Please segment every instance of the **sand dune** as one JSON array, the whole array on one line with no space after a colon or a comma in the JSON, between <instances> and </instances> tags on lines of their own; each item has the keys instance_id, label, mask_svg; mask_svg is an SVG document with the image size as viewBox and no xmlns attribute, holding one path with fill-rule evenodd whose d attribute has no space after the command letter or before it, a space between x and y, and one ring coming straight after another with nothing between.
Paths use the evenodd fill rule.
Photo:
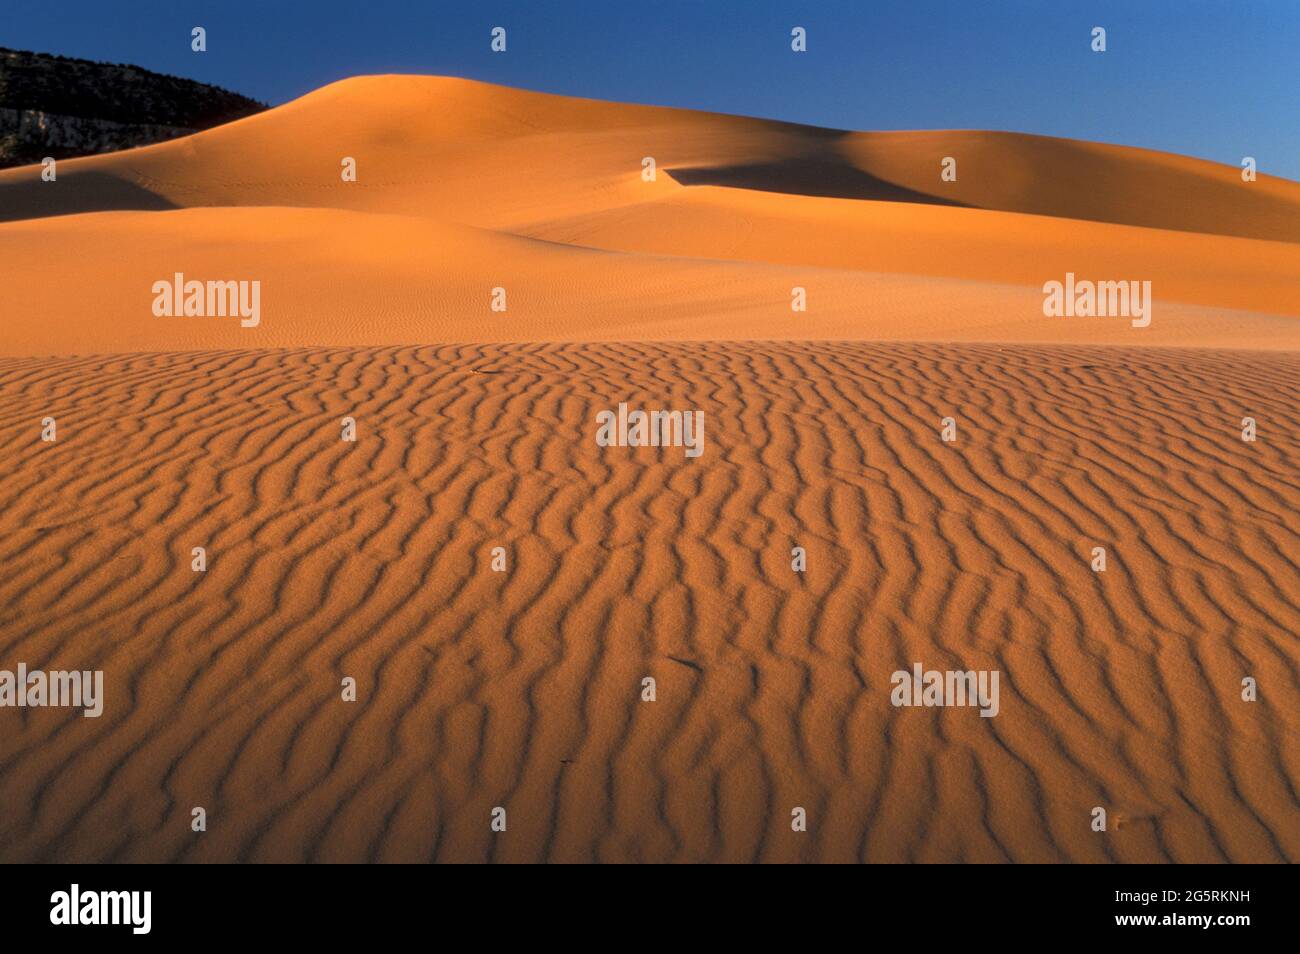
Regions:
<instances>
[{"instance_id":1,"label":"sand dune","mask_svg":"<svg viewBox=\"0 0 1300 954\"><path fill-rule=\"evenodd\" d=\"M1300 185L1266 176L1246 184L1231 167L1140 150L998 133L853 133L714 114L571 99L446 78L389 76L345 80L277 109L179 141L63 163L57 183L41 183L37 166L0 174L0 248L6 309L47 318L35 326L10 323L0 330L0 353L41 354L138 350L525 340L844 339L1115 343L1257 348L1300 346ZM186 268L198 278L261 280L268 297L266 324L239 338L220 328L180 328L154 320L147 307L151 284ZM1116 321L1049 319L1042 314L1042 285L1071 272L1090 280L1151 281L1158 314L1140 336ZM495 286L515 292L508 317L488 310ZM938 163L950 153L961 161L957 182L941 182ZM358 161L358 182L342 182L339 163L345 155ZM808 312L791 314L791 288L807 288ZM644 156L657 158L656 181L641 178Z\"/></svg>"},{"instance_id":2,"label":"sand dune","mask_svg":"<svg viewBox=\"0 0 1300 954\"><path fill-rule=\"evenodd\" d=\"M962 131L860 133L687 110L629 105L551 95L447 77L367 76L338 82L274 110L173 142L68 163L67 191L84 191L89 207L133 208L126 196L107 196L101 182L82 187L76 178L94 173L130 183L168 205L293 205L435 215L486 227L510 228L558 213L590 212L673 195L683 179L728 183L763 192L914 201L1300 243L1300 184L1262 174L1256 183L1243 184L1237 168L1146 150L1007 133ZM47 199L31 168L0 173L7 218L44 216ZM365 173L352 188L339 183L340 156L356 156ZM641 159L649 154L668 175L651 184L640 181ZM960 161L958 181L940 182L939 167L944 155Z\"/></svg>"},{"instance_id":3,"label":"sand dune","mask_svg":"<svg viewBox=\"0 0 1300 954\"><path fill-rule=\"evenodd\" d=\"M100 720L50 710L8 714L0 743L0 854L7 860L445 860L1296 861L1299 856L1296 629L1300 626L1298 361L1294 355L1092 348L718 343L490 346L236 352L2 362L0 592L5 659L106 669L109 701ZM594 411L630 396L649 404L702 407L710 422L704 459L652 448L600 451L590 438ZM919 660L928 665L1001 669L1005 678L1000 715L891 707L888 674ZM61 423L56 446L34 440L29 422L51 412ZM1259 443L1238 439L1243 408L1263 422ZM1091 572L1088 551L1099 542L1111 550L1107 572ZM939 441L938 418L960 417L958 443ZM492 835L487 818L494 805L508 808L508 832ZM1097 804L1116 820L1105 836L1088 829ZM355 446L337 439L343 414L360 422ZM209 571L190 572L191 546L209 547ZM209 832L188 831L193 805L209 809ZM508 548L509 573L488 570L494 545ZM809 833L789 831L791 807L808 809ZM1240 701L1243 674L1259 680L1260 701ZM339 700L342 676L359 680L359 702ZM807 573L791 572L791 546L808 548ZM639 699L645 675L658 679L657 701Z\"/></svg>"},{"instance_id":4,"label":"sand dune","mask_svg":"<svg viewBox=\"0 0 1300 954\"><path fill-rule=\"evenodd\" d=\"M1300 320L1286 315L1155 302L1151 326L1135 330L1125 318L1046 318L1040 288L1009 283L666 255L615 253L412 217L313 209L241 208L75 216L0 225L0 260L18 279L4 289L5 311L16 318L0 327L0 353L39 355L220 348L495 341L835 339L1121 343L1129 342L1245 348L1300 347ZM235 317L155 317L151 287L179 272L188 278L261 280L261 323L248 329ZM1237 296L1285 296L1285 275L1239 288ZM808 312L791 312L791 288L807 289ZM490 300L495 287L507 289L507 312L492 312ZM93 262L90 287L68 271ZM1216 291L1212 272L1201 271L1188 279ZM701 210L703 220L726 221L719 213ZM708 234L703 230L688 232L683 245ZM662 233L642 232L649 243Z\"/></svg>"},{"instance_id":5,"label":"sand dune","mask_svg":"<svg viewBox=\"0 0 1300 954\"><path fill-rule=\"evenodd\" d=\"M576 100L439 77L350 79L258 116L171 143L60 164L57 183L41 183L36 166L0 173L0 665L104 670L107 700L98 720L64 709L0 709L0 861L760 861L1275 862L1300 860L1300 520L1300 185L1202 161L1119 147L991 132L854 133L714 114ZM705 413L707 451L597 446L594 415L623 401ZM1000 713L892 706L891 673L923 666L1000 672ZM1153 322L1044 316L1042 286L1064 276L1153 282ZM244 328L237 317L155 317L152 285L179 272L192 279L261 282L260 323ZM340 181L341 157L357 158L359 181ZM959 158L957 182L938 179L945 155ZM359 441L340 441L342 417L357 418ZM508 808L508 831L489 830L493 807ZM208 831L190 831L193 807L207 809ZM791 831L792 808L807 809L808 832ZM940 441L940 419L952 416L961 436ZM1090 568L1092 547L1108 549L1106 572ZM1089 827L1096 806L1110 813L1105 834ZM1240 440L1245 416L1258 420L1258 441ZM357 679L357 702L340 699L343 677ZM807 290L808 311L791 311L793 287ZM206 572L190 568L194 546L208 549ZM1258 680L1258 702L1241 699L1243 678ZM508 291L506 312L489 309L494 287ZM807 572L790 568L794 546L807 549ZM59 439L41 441L41 420L53 416ZM490 569L494 546L507 551L507 572Z\"/></svg>"}]
</instances>

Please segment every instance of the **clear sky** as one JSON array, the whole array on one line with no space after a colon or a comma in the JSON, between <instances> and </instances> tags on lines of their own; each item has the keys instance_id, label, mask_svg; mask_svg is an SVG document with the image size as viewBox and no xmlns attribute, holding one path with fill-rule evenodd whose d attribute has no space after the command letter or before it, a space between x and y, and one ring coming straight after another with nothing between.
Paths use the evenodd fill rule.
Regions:
<instances>
[{"instance_id":1,"label":"clear sky","mask_svg":"<svg viewBox=\"0 0 1300 954\"><path fill-rule=\"evenodd\" d=\"M450 74L573 95L716 110L853 129L988 128L1081 138L1178 152L1238 165L1243 155L1255 155L1261 171L1300 180L1300 0L720 0L470 0L0 0L0 45L136 65L220 85L277 104L347 75L390 72ZM506 54L489 51L490 29L499 24L509 31ZM808 29L808 53L790 52L791 27ZM190 52L191 27L207 28L208 52ZM1092 27L1107 28L1107 53L1090 51Z\"/></svg>"}]
</instances>

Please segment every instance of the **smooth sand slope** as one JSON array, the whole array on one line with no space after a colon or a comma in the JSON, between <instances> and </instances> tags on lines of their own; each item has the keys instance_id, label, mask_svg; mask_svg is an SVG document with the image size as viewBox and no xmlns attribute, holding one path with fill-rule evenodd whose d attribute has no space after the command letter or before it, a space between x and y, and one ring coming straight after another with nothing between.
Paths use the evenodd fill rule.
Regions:
<instances>
[{"instance_id":1,"label":"smooth sand slope","mask_svg":"<svg viewBox=\"0 0 1300 954\"><path fill-rule=\"evenodd\" d=\"M700 343L492 346L208 353L1 362L0 627L4 660L106 670L108 705L98 721L56 710L0 711L0 856L7 860L445 860L1294 861L1300 858L1300 686L1294 636L1300 626L1300 417L1296 355L1075 347ZM594 412L627 399L706 412L706 454L688 463L680 450L597 448ZM919 661L931 667L1001 670L1001 712L891 707L889 674ZM27 422L57 413L60 442L42 445ZM1267 422L1253 445L1238 438L1243 408ZM964 422L956 445L939 441L938 418L952 412ZM1111 553L1105 574L1090 571L1090 549L1100 541ZM360 421L356 445L337 439L344 413ZM490 572L491 547L508 549L509 573ZM208 808L209 831L189 831L192 806ZM211 554L205 575L188 568L193 545ZM1091 809L1108 808L1110 832L1090 831ZM359 702L340 701L340 679L358 679ZM492 807L507 807L508 831L489 832ZM1258 679L1259 702L1240 700L1242 676ZM808 833L790 831L792 807L808 809ZM793 545L808 549L807 573L790 570ZM657 678L657 701L640 701L644 676Z\"/></svg>"},{"instance_id":2,"label":"smooth sand slope","mask_svg":"<svg viewBox=\"0 0 1300 954\"><path fill-rule=\"evenodd\" d=\"M0 326L0 354L48 354L200 348L523 340L788 339L1001 340L1295 348L1300 339L1300 184L1265 176L1247 184L1233 167L1140 150L998 132L852 133L713 114L572 99L447 78L384 76L342 81L275 110L183 140L61 164L57 183L40 182L38 166L0 172L0 306L19 319ZM265 319L256 330L210 319L156 319L151 286L179 271L189 278L262 281ZM1136 330L1122 319L1044 318L1041 286L1070 272L1092 281L1150 281L1155 302L1151 327ZM940 160L958 158L958 181L940 181ZM508 312L489 310L494 287L507 289ZM790 311L794 286L807 289L808 311ZM358 182L340 180L344 156L357 160ZM656 181L641 178L646 155L657 160Z\"/></svg>"}]
</instances>

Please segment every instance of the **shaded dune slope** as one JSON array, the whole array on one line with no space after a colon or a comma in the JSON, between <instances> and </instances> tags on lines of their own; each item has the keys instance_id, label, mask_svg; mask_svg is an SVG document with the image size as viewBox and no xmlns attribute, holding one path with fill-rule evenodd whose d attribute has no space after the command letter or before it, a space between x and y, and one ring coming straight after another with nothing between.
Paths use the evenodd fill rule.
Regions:
<instances>
[{"instance_id":1,"label":"shaded dune slope","mask_svg":"<svg viewBox=\"0 0 1300 954\"><path fill-rule=\"evenodd\" d=\"M1300 682L1295 641L1300 628L1300 425L1296 355L1122 348L729 343L406 347L185 353L0 363L0 659L106 671L107 709L98 721L60 710L5 711L0 752L0 860L442 860L1295 861L1300 859ZM706 456L690 462L677 450L596 448L593 414L622 400L706 411ZM1003 674L1001 713L890 707L889 674L918 660L931 668L998 668ZM35 422L57 416L59 442L42 445ZM940 417L960 419L958 443L938 440ZM1094 805L1111 811L1111 832L1089 831ZM357 444L338 440L342 415L359 419ZM488 812L507 806L509 831L490 834ZM1257 444L1239 440L1244 414L1261 421ZM509 574L487 569L495 545L509 550ZM193 805L208 808L209 832L189 832ZM1108 571L1090 572L1089 549L1108 546ZM360 701L340 702L339 680L357 677ZM809 833L790 832L791 807L808 809ZM209 550L207 573L189 571L190 547ZM1242 676L1259 680L1259 702L1240 701ZM790 571L793 545L808 548L807 574ZM657 678L658 701L640 702L640 679Z\"/></svg>"}]
</instances>

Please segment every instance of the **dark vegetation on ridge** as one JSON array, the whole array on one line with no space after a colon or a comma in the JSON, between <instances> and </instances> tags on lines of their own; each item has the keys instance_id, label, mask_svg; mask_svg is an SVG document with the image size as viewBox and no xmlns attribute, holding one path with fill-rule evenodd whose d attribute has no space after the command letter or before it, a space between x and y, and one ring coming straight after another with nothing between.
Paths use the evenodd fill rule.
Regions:
<instances>
[{"instance_id":1,"label":"dark vegetation on ridge","mask_svg":"<svg viewBox=\"0 0 1300 954\"><path fill-rule=\"evenodd\" d=\"M162 74L134 66L103 63L0 47L0 168L38 162L47 156L60 158L114 151L171 139L264 111L266 104L208 84Z\"/></svg>"}]
</instances>

